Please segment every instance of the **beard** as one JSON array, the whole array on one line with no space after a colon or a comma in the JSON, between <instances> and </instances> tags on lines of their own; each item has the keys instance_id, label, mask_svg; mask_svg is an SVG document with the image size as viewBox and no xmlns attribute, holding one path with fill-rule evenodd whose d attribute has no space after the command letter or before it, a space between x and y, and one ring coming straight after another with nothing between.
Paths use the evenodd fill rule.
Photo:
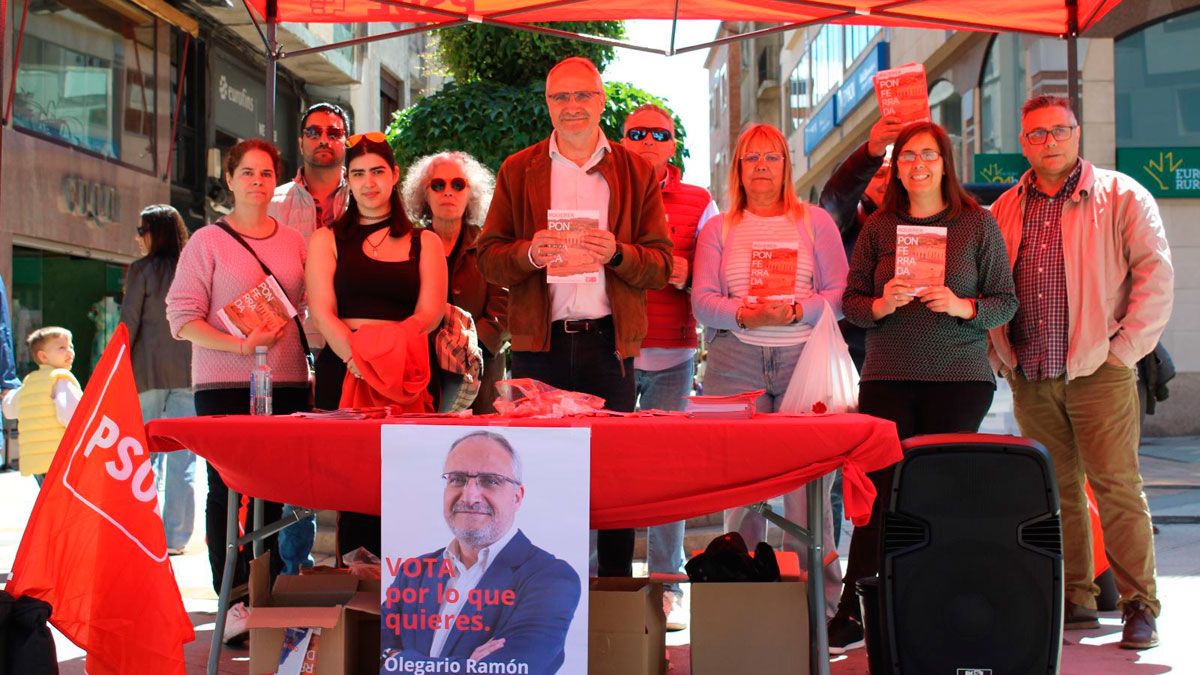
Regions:
<instances>
[{"instance_id":1,"label":"beard","mask_svg":"<svg viewBox=\"0 0 1200 675\"><path fill-rule=\"evenodd\" d=\"M482 548L494 543L503 535L502 526L495 518L494 510L485 504L471 505L456 503L451 510L451 515L447 523L456 539L475 548ZM471 513L492 516L492 520L481 526L474 528L455 525L454 515L459 513Z\"/></svg>"}]
</instances>

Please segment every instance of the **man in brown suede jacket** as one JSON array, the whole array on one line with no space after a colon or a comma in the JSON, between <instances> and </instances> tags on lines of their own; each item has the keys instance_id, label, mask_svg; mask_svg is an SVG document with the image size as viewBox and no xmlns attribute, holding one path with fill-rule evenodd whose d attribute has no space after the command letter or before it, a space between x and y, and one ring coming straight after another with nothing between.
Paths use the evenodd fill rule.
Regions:
<instances>
[{"instance_id":1,"label":"man in brown suede jacket","mask_svg":"<svg viewBox=\"0 0 1200 675\"><path fill-rule=\"evenodd\" d=\"M634 361L647 330L644 290L664 287L669 278L672 252L659 185L651 165L618 144L610 144L600 129L600 117L605 105L604 85L594 63L582 57L569 57L552 68L546 82L547 103L554 130L549 138L509 156L501 167L483 232L477 243L479 267L487 281L510 288L509 325L512 336L512 373L516 378L533 378L556 387L604 397L607 409L632 412L635 405ZM580 245L601 265L594 283L548 283L546 268L562 251L562 235L547 228L549 210L591 211L598 217L600 227L582 232ZM632 571L633 530L600 531L597 545L600 576L630 576Z\"/></svg>"}]
</instances>

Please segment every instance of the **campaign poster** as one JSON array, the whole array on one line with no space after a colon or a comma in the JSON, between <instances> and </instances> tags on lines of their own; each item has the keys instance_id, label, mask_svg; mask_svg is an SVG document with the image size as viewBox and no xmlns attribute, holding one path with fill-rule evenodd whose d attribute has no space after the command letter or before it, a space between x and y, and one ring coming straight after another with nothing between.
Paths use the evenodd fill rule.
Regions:
<instances>
[{"instance_id":1,"label":"campaign poster","mask_svg":"<svg viewBox=\"0 0 1200 675\"><path fill-rule=\"evenodd\" d=\"M590 454L590 429L411 424L382 426L381 451L382 549L380 673L524 673L530 675L587 673Z\"/></svg>"}]
</instances>

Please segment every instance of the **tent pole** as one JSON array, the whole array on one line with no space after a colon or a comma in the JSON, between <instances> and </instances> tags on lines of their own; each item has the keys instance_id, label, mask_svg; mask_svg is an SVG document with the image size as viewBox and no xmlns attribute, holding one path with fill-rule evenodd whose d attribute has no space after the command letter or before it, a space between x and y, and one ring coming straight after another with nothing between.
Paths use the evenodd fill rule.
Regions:
<instances>
[{"instance_id":1,"label":"tent pole","mask_svg":"<svg viewBox=\"0 0 1200 675\"><path fill-rule=\"evenodd\" d=\"M1078 36L1078 9L1077 0L1065 0L1065 5L1067 12L1067 32L1065 36L1067 43L1068 94L1074 112L1078 121L1082 119L1082 112L1080 96L1077 34Z\"/></svg>"}]
</instances>

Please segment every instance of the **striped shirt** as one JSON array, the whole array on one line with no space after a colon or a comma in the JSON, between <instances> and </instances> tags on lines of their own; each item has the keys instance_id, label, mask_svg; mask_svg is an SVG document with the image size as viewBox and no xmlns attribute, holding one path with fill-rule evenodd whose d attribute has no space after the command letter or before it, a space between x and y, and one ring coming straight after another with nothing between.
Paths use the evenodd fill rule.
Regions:
<instances>
[{"instance_id":1,"label":"striped shirt","mask_svg":"<svg viewBox=\"0 0 1200 675\"><path fill-rule=\"evenodd\" d=\"M1055 379L1065 373L1068 348L1068 296L1062 233L1062 218L1064 206L1074 192L1081 174L1081 163L1075 169L1055 196L1047 196L1037 188L1035 174L1031 174L1020 245L1013 272L1019 306L1009 330L1019 369L1028 380Z\"/></svg>"},{"instance_id":2,"label":"striped shirt","mask_svg":"<svg viewBox=\"0 0 1200 675\"><path fill-rule=\"evenodd\" d=\"M812 237L799 235L795 222L787 215L761 217L746 211L738 224L730 229L722 262L731 297L741 300L749 295L750 285L751 253L757 247L783 247L797 250L797 257L794 302L813 296L814 255ZM801 322L785 326L767 326L751 329L734 329L733 333L744 343L759 346L789 346L806 342L812 330L812 325Z\"/></svg>"}]
</instances>

